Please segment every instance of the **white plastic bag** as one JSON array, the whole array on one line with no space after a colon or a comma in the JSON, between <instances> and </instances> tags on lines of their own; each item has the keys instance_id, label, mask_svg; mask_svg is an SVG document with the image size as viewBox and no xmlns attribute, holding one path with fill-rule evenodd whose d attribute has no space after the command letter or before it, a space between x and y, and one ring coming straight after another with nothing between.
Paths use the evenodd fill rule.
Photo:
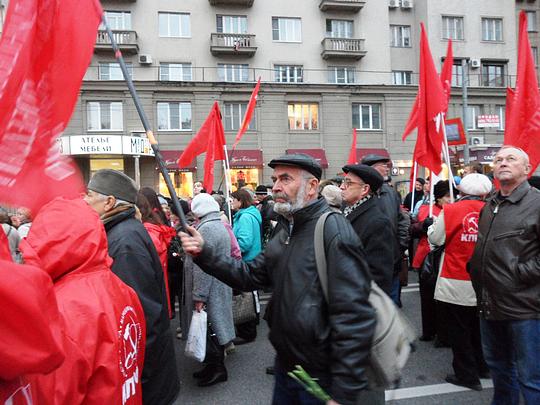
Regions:
<instances>
[{"instance_id":1,"label":"white plastic bag","mask_svg":"<svg viewBox=\"0 0 540 405\"><path fill-rule=\"evenodd\" d=\"M198 312L194 309L189 330L185 351L185 356L193 358L199 362L203 362L206 352L207 319L207 313L204 311Z\"/></svg>"}]
</instances>

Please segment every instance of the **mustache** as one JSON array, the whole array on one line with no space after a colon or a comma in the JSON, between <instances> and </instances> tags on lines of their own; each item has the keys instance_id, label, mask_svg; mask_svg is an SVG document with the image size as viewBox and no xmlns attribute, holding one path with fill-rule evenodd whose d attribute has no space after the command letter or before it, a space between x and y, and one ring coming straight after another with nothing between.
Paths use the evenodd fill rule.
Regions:
<instances>
[{"instance_id":1,"label":"mustache","mask_svg":"<svg viewBox=\"0 0 540 405\"><path fill-rule=\"evenodd\" d=\"M291 201L289 197L284 193L279 193L273 193L272 196L274 200L277 199L282 199L288 202L290 202Z\"/></svg>"}]
</instances>

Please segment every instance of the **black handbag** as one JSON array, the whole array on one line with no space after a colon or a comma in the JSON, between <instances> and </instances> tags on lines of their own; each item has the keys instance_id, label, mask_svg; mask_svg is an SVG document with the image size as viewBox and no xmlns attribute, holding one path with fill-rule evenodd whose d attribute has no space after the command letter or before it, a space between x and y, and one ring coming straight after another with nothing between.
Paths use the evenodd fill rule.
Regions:
<instances>
[{"instance_id":1,"label":"black handbag","mask_svg":"<svg viewBox=\"0 0 540 405\"><path fill-rule=\"evenodd\" d=\"M445 246L443 245L437 247L433 250L430 251L426 257L420 270L419 277L424 284L435 286L440 266L440 262Z\"/></svg>"},{"instance_id":2,"label":"black handbag","mask_svg":"<svg viewBox=\"0 0 540 405\"><path fill-rule=\"evenodd\" d=\"M237 295L233 295L233 305L232 305L234 325L237 325L252 321L257 319L254 297L252 292L243 292Z\"/></svg>"}]
</instances>

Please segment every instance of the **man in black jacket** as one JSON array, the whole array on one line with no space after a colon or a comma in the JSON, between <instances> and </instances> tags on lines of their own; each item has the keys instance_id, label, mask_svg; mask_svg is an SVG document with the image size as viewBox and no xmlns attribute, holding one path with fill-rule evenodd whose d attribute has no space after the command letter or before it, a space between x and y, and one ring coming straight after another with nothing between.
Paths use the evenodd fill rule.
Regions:
<instances>
[{"instance_id":1,"label":"man in black jacket","mask_svg":"<svg viewBox=\"0 0 540 405\"><path fill-rule=\"evenodd\" d=\"M273 229L272 222L277 220L277 215L273 208L274 202L272 198L268 193L266 185L259 185L256 189L255 193L258 204L257 208L259 209L262 219L262 233L261 231L262 244L263 248L265 246Z\"/></svg>"},{"instance_id":2,"label":"man in black jacket","mask_svg":"<svg viewBox=\"0 0 540 405\"><path fill-rule=\"evenodd\" d=\"M145 314L146 326L146 343L144 365L141 378L143 393L143 404L148 405L169 405L175 400L180 388L175 359L173 340L169 325L166 293L162 268L154 244L140 221L135 218L135 203L137 195L137 188L133 180L121 172L108 169L103 169L96 172L89 183L85 200L99 214L107 232L109 255L113 258L112 271L137 293Z\"/></svg>"},{"instance_id":3,"label":"man in black jacket","mask_svg":"<svg viewBox=\"0 0 540 405\"><path fill-rule=\"evenodd\" d=\"M520 149L504 145L496 154L494 160L494 177L499 180L500 190L488 200L481 212L478 227L478 238L473 255L468 265L480 312L480 326L484 356L492 375L494 386L493 404L519 404L520 390L527 405L540 404L540 192L529 185L527 178L531 168L527 154Z\"/></svg>"},{"instance_id":4,"label":"man in black jacket","mask_svg":"<svg viewBox=\"0 0 540 405\"><path fill-rule=\"evenodd\" d=\"M379 208L375 195L383 183L383 178L376 170L369 166L361 164L346 165L342 170L346 174L341 186L343 200L346 205L344 213L358 235L364 247L368 264L374 281L389 295L391 294L394 263L394 249L395 245L392 241L394 237L389 219Z\"/></svg>"},{"instance_id":5,"label":"man in black jacket","mask_svg":"<svg viewBox=\"0 0 540 405\"><path fill-rule=\"evenodd\" d=\"M329 304L325 301L316 269L314 246L314 231L318 218L330 209L323 198L317 198L319 182L322 170L319 164L308 155L294 154L274 159L268 165L274 169L273 182L274 210L280 214L278 228L262 253L248 263L237 261L229 257L218 257L194 229L190 228L191 236L181 233L184 250L195 257L195 262L205 271L235 288L245 291L272 286L274 291L266 313L270 329L270 340L277 351L273 405L294 403L301 404L313 403L313 398L285 373L300 364L312 377L319 377L319 383L334 400L328 403L347 405L356 404L357 397L362 397L362 403L374 403L363 397L373 395L367 390L366 369L375 323L374 312L368 301L370 289L370 275L361 243L347 220L339 214L332 214L325 224L324 237L328 268Z\"/></svg>"}]
</instances>

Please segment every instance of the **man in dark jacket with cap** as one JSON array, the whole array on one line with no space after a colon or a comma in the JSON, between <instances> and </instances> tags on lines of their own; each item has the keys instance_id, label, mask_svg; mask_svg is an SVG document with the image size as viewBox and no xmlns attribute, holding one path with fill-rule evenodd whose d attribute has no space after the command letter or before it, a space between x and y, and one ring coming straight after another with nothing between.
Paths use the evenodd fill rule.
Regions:
<instances>
[{"instance_id":1,"label":"man in dark jacket with cap","mask_svg":"<svg viewBox=\"0 0 540 405\"><path fill-rule=\"evenodd\" d=\"M107 233L109 255L113 258L112 271L123 281L135 290L143 307L146 321L146 347L142 380L143 404L168 405L174 401L180 388L176 365L172 334L169 328L169 322L166 293L162 268L152 240L140 221L135 218L135 203L137 195L137 187L132 179L121 172L109 169L103 169L96 172L90 180L85 200L100 216Z\"/></svg>"},{"instance_id":2,"label":"man in dark jacket with cap","mask_svg":"<svg viewBox=\"0 0 540 405\"><path fill-rule=\"evenodd\" d=\"M262 230L261 234L262 240L262 246L264 247L269 238L272 230L272 221L277 221L277 215L273 208L274 202L272 198L268 193L267 187L264 185L258 185L255 192L257 201L259 203L257 207L259 209L262 219Z\"/></svg>"},{"instance_id":3,"label":"man in dark jacket with cap","mask_svg":"<svg viewBox=\"0 0 540 405\"><path fill-rule=\"evenodd\" d=\"M341 186L343 200L346 205L344 214L351 223L363 244L368 264L374 281L389 295L391 291L394 265L394 244L388 242L393 240L394 236L389 219L380 209L375 196L377 192L383 183L383 178L376 170L369 166L361 164L346 165L342 170L346 174Z\"/></svg>"},{"instance_id":4,"label":"man in dark jacket with cap","mask_svg":"<svg viewBox=\"0 0 540 405\"><path fill-rule=\"evenodd\" d=\"M389 166L391 162L389 157L375 154L370 154L363 157L361 163L372 167L382 175L384 182L378 192L379 207L389 218L394 234L395 246L393 283L391 297L397 305L401 306L399 273L402 266L401 260L403 254L408 247L409 237L410 217L401 208L401 199L397 191L388 184L390 180L390 168Z\"/></svg>"},{"instance_id":5,"label":"man in dark jacket with cap","mask_svg":"<svg viewBox=\"0 0 540 405\"><path fill-rule=\"evenodd\" d=\"M191 235L181 233L184 250L195 257L195 262L205 271L235 288L246 291L273 286L274 292L267 310L267 318L270 328L270 340L276 349L275 380L273 404L313 404L314 398L286 374L299 364L335 399L328 404L352 405L358 403L373 404L372 392L367 391L366 368L375 325L374 312L368 301L371 278L361 243L347 220L340 214L331 214L325 225L324 236L327 267L329 302L325 301L315 262L314 230L319 217L330 210L324 198L318 198L318 187L322 169L313 158L302 154L291 154L272 160L268 165L274 169L273 178L274 210L280 214L278 228L262 253L248 263L216 255L212 246L208 245L194 228L189 228Z\"/></svg>"}]
</instances>

